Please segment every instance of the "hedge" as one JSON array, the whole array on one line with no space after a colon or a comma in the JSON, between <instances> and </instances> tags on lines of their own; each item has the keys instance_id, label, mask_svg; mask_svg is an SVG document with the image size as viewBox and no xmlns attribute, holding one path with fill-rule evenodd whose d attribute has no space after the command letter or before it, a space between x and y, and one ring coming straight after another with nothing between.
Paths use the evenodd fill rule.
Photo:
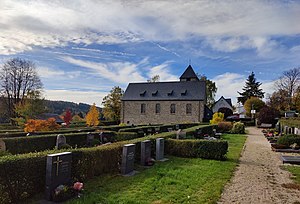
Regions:
<instances>
[{"instance_id":1,"label":"hedge","mask_svg":"<svg viewBox=\"0 0 300 204\"><path fill-rule=\"evenodd\" d=\"M300 128L300 117L293 117L291 118L282 118L278 121L280 122L281 126L285 126L292 127Z\"/></svg>"},{"instance_id":2,"label":"hedge","mask_svg":"<svg viewBox=\"0 0 300 204\"><path fill-rule=\"evenodd\" d=\"M33 136L14 138L4 138L3 140L5 143L7 151L13 154L22 154L26 153L43 151L48 150L54 149L56 144L56 139L57 135L47 135L49 136L43 135L45 136ZM85 133L74 133L72 134L64 134L67 144L71 145L73 148L78 147L82 147L86 144L86 140L87 134ZM128 140L133 139L139 136L135 133L128 133L124 132L120 133L109 131L104 132L110 135L108 142L112 142ZM91 133L95 135L95 139L100 139L99 133Z\"/></svg>"},{"instance_id":3,"label":"hedge","mask_svg":"<svg viewBox=\"0 0 300 204\"><path fill-rule=\"evenodd\" d=\"M16 203L34 195L43 192L45 188L45 177L46 155L65 151L67 150L48 150L48 151L25 154L17 155L12 155L0 157L0 199L2 203ZM150 140L152 144L152 155L154 155L155 140L161 137L167 139L175 138L176 134L173 130L173 132L166 132L158 134L126 141L117 142L109 145L105 145L89 148L68 149L72 152L72 178L75 180L83 181L105 173L112 173L119 172L120 168L122 149L125 144L131 143L136 144L136 158L138 161L140 149L140 142L146 140ZM187 134L193 134L192 132L200 128L206 128L206 126L197 126L186 129ZM166 145L165 152L171 152L167 149L168 145ZM128 135L125 137L130 137L134 135Z\"/></svg>"},{"instance_id":4,"label":"hedge","mask_svg":"<svg viewBox=\"0 0 300 204\"><path fill-rule=\"evenodd\" d=\"M219 159L224 159L226 154L228 150L228 143L227 141L219 140L190 140L192 139L185 140L181 140L170 139L166 140L166 154L170 154L175 156L184 157L195 158L216 159L221 160Z\"/></svg>"},{"instance_id":5,"label":"hedge","mask_svg":"<svg viewBox=\"0 0 300 204\"><path fill-rule=\"evenodd\" d=\"M284 145L286 145L288 147L293 144L296 143L299 145L300 145L300 135L290 134L292 135L286 135L279 137L278 141L277 139L277 144Z\"/></svg>"}]
</instances>

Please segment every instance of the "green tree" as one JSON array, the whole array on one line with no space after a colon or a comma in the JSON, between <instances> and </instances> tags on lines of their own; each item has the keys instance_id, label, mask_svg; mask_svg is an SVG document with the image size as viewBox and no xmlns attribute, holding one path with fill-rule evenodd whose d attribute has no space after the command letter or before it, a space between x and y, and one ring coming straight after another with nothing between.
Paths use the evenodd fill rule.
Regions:
<instances>
[{"instance_id":1,"label":"green tree","mask_svg":"<svg viewBox=\"0 0 300 204\"><path fill-rule=\"evenodd\" d=\"M103 98L102 104L103 106L103 115L105 119L109 120L118 121L120 120L121 106L121 99L124 93L124 91L118 86L114 86L116 87L113 87L109 94Z\"/></svg>"},{"instance_id":2,"label":"green tree","mask_svg":"<svg viewBox=\"0 0 300 204\"><path fill-rule=\"evenodd\" d=\"M18 117L22 117L23 118L27 121L28 119L32 119L36 116L46 111L45 107L44 100L41 96L41 93L38 91L31 91L27 93L27 94L22 101L21 101L15 105L15 112L16 112Z\"/></svg>"},{"instance_id":3,"label":"green tree","mask_svg":"<svg viewBox=\"0 0 300 204\"><path fill-rule=\"evenodd\" d=\"M160 76L158 75L156 75L151 78L152 79L147 80L147 82L159 82L160 80Z\"/></svg>"},{"instance_id":4,"label":"green tree","mask_svg":"<svg viewBox=\"0 0 300 204\"><path fill-rule=\"evenodd\" d=\"M90 108L90 109L86 116L86 124L89 126L97 126L99 123L99 119L100 113L98 109L95 104L95 102Z\"/></svg>"},{"instance_id":5,"label":"green tree","mask_svg":"<svg viewBox=\"0 0 300 204\"><path fill-rule=\"evenodd\" d=\"M251 97L245 101L244 105L245 111L246 109L246 114L247 116L251 116L251 109L256 110L256 114L257 113L259 112L261 108L265 106L265 104L262 100L257 97Z\"/></svg>"},{"instance_id":6,"label":"green tree","mask_svg":"<svg viewBox=\"0 0 300 204\"><path fill-rule=\"evenodd\" d=\"M253 71L248 77L246 80L245 85L242 90L244 91L242 92L238 92L240 95L240 97L238 97L238 102L241 102L242 104L246 103L244 102L251 97L257 97L262 99L264 96L264 92L259 88L261 85L261 83L256 81L255 75Z\"/></svg>"},{"instance_id":7,"label":"green tree","mask_svg":"<svg viewBox=\"0 0 300 204\"><path fill-rule=\"evenodd\" d=\"M217 91L217 88L215 82L212 81L208 79L205 75L201 75L197 74L200 80L202 81L206 81L206 89L207 101L207 105L210 109L212 107L215 102L215 95Z\"/></svg>"},{"instance_id":8,"label":"green tree","mask_svg":"<svg viewBox=\"0 0 300 204\"><path fill-rule=\"evenodd\" d=\"M289 94L288 93L286 90L279 90L274 92L269 96L267 101L267 105L274 109L278 110L279 111L284 111L289 110L290 104L289 105L289 100L287 100Z\"/></svg>"}]
</instances>

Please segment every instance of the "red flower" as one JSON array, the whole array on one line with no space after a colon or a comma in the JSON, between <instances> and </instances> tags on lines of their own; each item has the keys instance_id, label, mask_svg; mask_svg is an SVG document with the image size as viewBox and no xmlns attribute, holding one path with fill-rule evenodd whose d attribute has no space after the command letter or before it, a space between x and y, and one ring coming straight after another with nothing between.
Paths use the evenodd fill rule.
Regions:
<instances>
[{"instance_id":1,"label":"red flower","mask_svg":"<svg viewBox=\"0 0 300 204\"><path fill-rule=\"evenodd\" d=\"M77 182L75 184L74 182L73 188L78 191L81 191L83 188L83 183Z\"/></svg>"}]
</instances>

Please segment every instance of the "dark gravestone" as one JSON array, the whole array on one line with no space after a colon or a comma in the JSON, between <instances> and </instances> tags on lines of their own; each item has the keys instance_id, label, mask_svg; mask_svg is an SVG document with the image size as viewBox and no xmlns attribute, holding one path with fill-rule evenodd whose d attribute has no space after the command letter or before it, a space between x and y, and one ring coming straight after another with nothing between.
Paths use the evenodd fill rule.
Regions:
<instances>
[{"instance_id":1,"label":"dark gravestone","mask_svg":"<svg viewBox=\"0 0 300 204\"><path fill-rule=\"evenodd\" d=\"M147 131L148 134L152 134L153 132L152 128L148 128Z\"/></svg>"},{"instance_id":2,"label":"dark gravestone","mask_svg":"<svg viewBox=\"0 0 300 204\"><path fill-rule=\"evenodd\" d=\"M147 166L149 162L151 159L151 141L149 140L144 140L146 141L142 141L141 144L141 165L146 166Z\"/></svg>"},{"instance_id":3,"label":"dark gravestone","mask_svg":"<svg viewBox=\"0 0 300 204\"><path fill-rule=\"evenodd\" d=\"M87 138L86 142L87 146L90 146L88 147L92 146L92 145L94 139L94 135L89 132L87 134Z\"/></svg>"},{"instance_id":4,"label":"dark gravestone","mask_svg":"<svg viewBox=\"0 0 300 204\"><path fill-rule=\"evenodd\" d=\"M114 142L113 133L109 132L101 132L100 135L100 140L102 144L108 143L110 142Z\"/></svg>"},{"instance_id":5,"label":"dark gravestone","mask_svg":"<svg viewBox=\"0 0 300 204\"><path fill-rule=\"evenodd\" d=\"M141 129L137 131L137 132L139 136L143 136L144 135L144 131Z\"/></svg>"},{"instance_id":6,"label":"dark gravestone","mask_svg":"<svg viewBox=\"0 0 300 204\"><path fill-rule=\"evenodd\" d=\"M1 138L0 140L0 151L6 151L6 147L5 143Z\"/></svg>"},{"instance_id":7,"label":"dark gravestone","mask_svg":"<svg viewBox=\"0 0 300 204\"><path fill-rule=\"evenodd\" d=\"M155 132L155 133L159 133L160 131L160 127L156 127L154 128Z\"/></svg>"},{"instance_id":8,"label":"dark gravestone","mask_svg":"<svg viewBox=\"0 0 300 204\"><path fill-rule=\"evenodd\" d=\"M287 135L289 131L289 127L288 126L284 126L284 134L286 134Z\"/></svg>"},{"instance_id":9,"label":"dark gravestone","mask_svg":"<svg viewBox=\"0 0 300 204\"><path fill-rule=\"evenodd\" d=\"M156 141L156 160L159 161L165 161L168 160L164 158L164 138L157 138Z\"/></svg>"},{"instance_id":10,"label":"dark gravestone","mask_svg":"<svg viewBox=\"0 0 300 204\"><path fill-rule=\"evenodd\" d=\"M134 166L135 148L135 144L126 144L128 145L124 145L123 148L122 156L121 173L123 175L133 175L134 173Z\"/></svg>"},{"instance_id":11,"label":"dark gravestone","mask_svg":"<svg viewBox=\"0 0 300 204\"><path fill-rule=\"evenodd\" d=\"M64 135L60 134L57 136L56 143L56 149L60 149L63 145L66 145L66 137Z\"/></svg>"},{"instance_id":12,"label":"dark gravestone","mask_svg":"<svg viewBox=\"0 0 300 204\"><path fill-rule=\"evenodd\" d=\"M67 184L71 182L71 173L72 153L70 152L62 152L64 153L60 153L47 155L46 174L46 186L45 195L47 200L52 200L52 195L56 187Z\"/></svg>"},{"instance_id":13,"label":"dark gravestone","mask_svg":"<svg viewBox=\"0 0 300 204\"><path fill-rule=\"evenodd\" d=\"M175 130L179 130L179 128L180 128L178 124L175 125Z\"/></svg>"},{"instance_id":14,"label":"dark gravestone","mask_svg":"<svg viewBox=\"0 0 300 204\"><path fill-rule=\"evenodd\" d=\"M168 132L172 132L173 130L173 128L167 128Z\"/></svg>"}]
</instances>

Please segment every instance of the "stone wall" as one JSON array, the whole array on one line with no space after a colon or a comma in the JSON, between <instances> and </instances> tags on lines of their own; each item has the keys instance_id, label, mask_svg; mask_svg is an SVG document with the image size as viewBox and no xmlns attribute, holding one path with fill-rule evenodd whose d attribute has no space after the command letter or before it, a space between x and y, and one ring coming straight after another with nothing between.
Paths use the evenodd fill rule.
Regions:
<instances>
[{"instance_id":1,"label":"stone wall","mask_svg":"<svg viewBox=\"0 0 300 204\"><path fill-rule=\"evenodd\" d=\"M204 101L122 101L121 122L127 124L150 124L148 123L155 124L176 123L191 122L202 122L204 114ZM192 113L187 115L186 111L186 104L192 104ZM171 104L176 104L176 109L175 114L170 114L170 108ZM141 113L141 104L146 104L146 110L144 114ZM156 114L155 109L157 103L161 104L160 105L160 113Z\"/></svg>"}]
</instances>

